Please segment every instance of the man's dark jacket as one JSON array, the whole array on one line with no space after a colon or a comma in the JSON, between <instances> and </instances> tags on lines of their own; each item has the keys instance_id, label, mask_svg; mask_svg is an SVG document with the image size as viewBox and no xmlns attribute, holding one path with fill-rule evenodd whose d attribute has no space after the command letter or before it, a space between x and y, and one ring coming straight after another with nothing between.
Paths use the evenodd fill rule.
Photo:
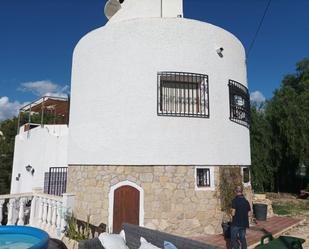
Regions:
<instances>
[{"instance_id":1,"label":"man's dark jacket","mask_svg":"<svg viewBox=\"0 0 309 249\"><path fill-rule=\"evenodd\" d=\"M249 228L249 225L248 212L251 211L250 205L249 203L243 195L237 195L232 201L232 208L235 209L235 214L233 217L232 222L232 226L242 227Z\"/></svg>"}]
</instances>

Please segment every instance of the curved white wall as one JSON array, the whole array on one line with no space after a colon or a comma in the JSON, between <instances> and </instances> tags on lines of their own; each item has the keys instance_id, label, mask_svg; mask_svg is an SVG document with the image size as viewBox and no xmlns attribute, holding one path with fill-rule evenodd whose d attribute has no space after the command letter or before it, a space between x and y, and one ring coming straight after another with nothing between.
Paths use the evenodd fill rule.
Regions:
<instances>
[{"instance_id":1,"label":"curved white wall","mask_svg":"<svg viewBox=\"0 0 309 249\"><path fill-rule=\"evenodd\" d=\"M67 125L45 125L43 128L39 127L32 129L29 131L24 132L22 127L20 133L16 136L15 141L14 157L11 184L11 193L20 193L31 192L34 187L44 188L44 173L49 171L49 167L67 167L67 153L68 133L68 129ZM33 175L24 168L28 165L31 165L35 170ZM21 174L19 181L16 181L16 175Z\"/></svg>"},{"instance_id":2,"label":"curved white wall","mask_svg":"<svg viewBox=\"0 0 309 249\"><path fill-rule=\"evenodd\" d=\"M228 80L232 79L246 85L245 51L242 45L233 35L218 27L197 21L180 18L141 18L111 23L86 35L75 48L73 59L69 141L69 164L114 165L250 165L249 129L229 120L229 97ZM158 71L171 71L200 73L209 75L210 118L166 117L157 116L157 75ZM224 57L220 58L216 52L217 47L224 47Z\"/></svg>"}]
</instances>

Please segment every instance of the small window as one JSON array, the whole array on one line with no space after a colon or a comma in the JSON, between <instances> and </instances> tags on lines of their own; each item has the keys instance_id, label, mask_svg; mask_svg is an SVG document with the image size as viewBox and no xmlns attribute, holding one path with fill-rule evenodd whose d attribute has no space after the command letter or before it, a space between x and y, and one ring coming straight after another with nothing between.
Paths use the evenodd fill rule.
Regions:
<instances>
[{"instance_id":1,"label":"small window","mask_svg":"<svg viewBox=\"0 0 309 249\"><path fill-rule=\"evenodd\" d=\"M248 183L250 180L249 172L249 168L243 168L243 181L244 183Z\"/></svg>"},{"instance_id":2,"label":"small window","mask_svg":"<svg viewBox=\"0 0 309 249\"><path fill-rule=\"evenodd\" d=\"M242 181L245 186L251 185L250 184L250 171L249 167L242 167Z\"/></svg>"},{"instance_id":3,"label":"small window","mask_svg":"<svg viewBox=\"0 0 309 249\"><path fill-rule=\"evenodd\" d=\"M245 126L248 127L250 126L250 101L248 89L243 85L235 81L231 80L229 80L229 85L228 83L229 88L230 102L230 120L237 123Z\"/></svg>"},{"instance_id":4,"label":"small window","mask_svg":"<svg viewBox=\"0 0 309 249\"><path fill-rule=\"evenodd\" d=\"M195 169L195 190L198 191L214 191L215 189L215 183L214 170L214 166L196 166Z\"/></svg>"},{"instance_id":5,"label":"small window","mask_svg":"<svg viewBox=\"0 0 309 249\"><path fill-rule=\"evenodd\" d=\"M54 195L60 196L64 193L66 192L67 178L67 172L68 168L66 167L49 167L49 172L45 172L44 175L44 193Z\"/></svg>"},{"instance_id":6,"label":"small window","mask_svg":"<svg viewBox=\"0 0 309 249\"><path fill-rule=\"evenodd\" d=\"M200 117L209 118L209 103L208 80L208 76L201 74L186 73L172 72L159 72L158 75L158 94L157 98L158 108L157 112L159 116L175 116L196 117Z\"/></svg>"},{"instance_id":7,"label":"small window","mask_svg":"<svg viewBox=\"0 0 309 249\"><path fill-rule=\"evenodd\" d=\"M197 183L197 187L210 187L210 169L206 168L197 168L197 175L196 173L197 177L196 181Z\"/></svg>"}]
</instances>

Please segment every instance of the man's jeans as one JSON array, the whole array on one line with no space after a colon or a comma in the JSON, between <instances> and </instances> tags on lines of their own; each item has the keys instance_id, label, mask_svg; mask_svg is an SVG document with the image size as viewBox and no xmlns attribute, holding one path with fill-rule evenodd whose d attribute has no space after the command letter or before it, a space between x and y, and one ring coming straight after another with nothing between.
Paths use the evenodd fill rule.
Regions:
<instances>
[{"instance_id":1,"label":"man's jeans","mask_svg":"<svg viewBox=\"0 0 309 249\"><path fill-rule=\"evenodd\" d=\"M247 244L245 236L246 234L246 229L247 228L243 227L232 226L231 229L231 241L234 249L239 249L238 241L238 237L239 239L241 244L241 248L243 249L247 249Z\"/></svg>"}]
</instances>

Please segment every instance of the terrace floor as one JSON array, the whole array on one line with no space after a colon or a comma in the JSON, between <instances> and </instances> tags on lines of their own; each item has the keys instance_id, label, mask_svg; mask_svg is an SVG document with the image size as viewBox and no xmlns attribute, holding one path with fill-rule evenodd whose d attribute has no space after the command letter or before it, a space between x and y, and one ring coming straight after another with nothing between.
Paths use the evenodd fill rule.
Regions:
<instances>
[{"instance_id":1,"label":"terrace floor","mask_svg":"<svg viewBox=\"0 0 309 249\"><path fill-rule=\"evenodd\" d=\"M271 233L274 237L279 235L299 224L301 220L288 217L282 217L277 216L269 218L265 221L258 221L255 225L250 227L247 231L246 238L247 238L248 248L253 248L259 244L261 237L267 233ZM192 238L192 239L204 242L210 244L218 246L225 249L230 249L229 243L230 241L225 240L223 235L208 235L196 237Z\"/></svg>"}]
</instances>

